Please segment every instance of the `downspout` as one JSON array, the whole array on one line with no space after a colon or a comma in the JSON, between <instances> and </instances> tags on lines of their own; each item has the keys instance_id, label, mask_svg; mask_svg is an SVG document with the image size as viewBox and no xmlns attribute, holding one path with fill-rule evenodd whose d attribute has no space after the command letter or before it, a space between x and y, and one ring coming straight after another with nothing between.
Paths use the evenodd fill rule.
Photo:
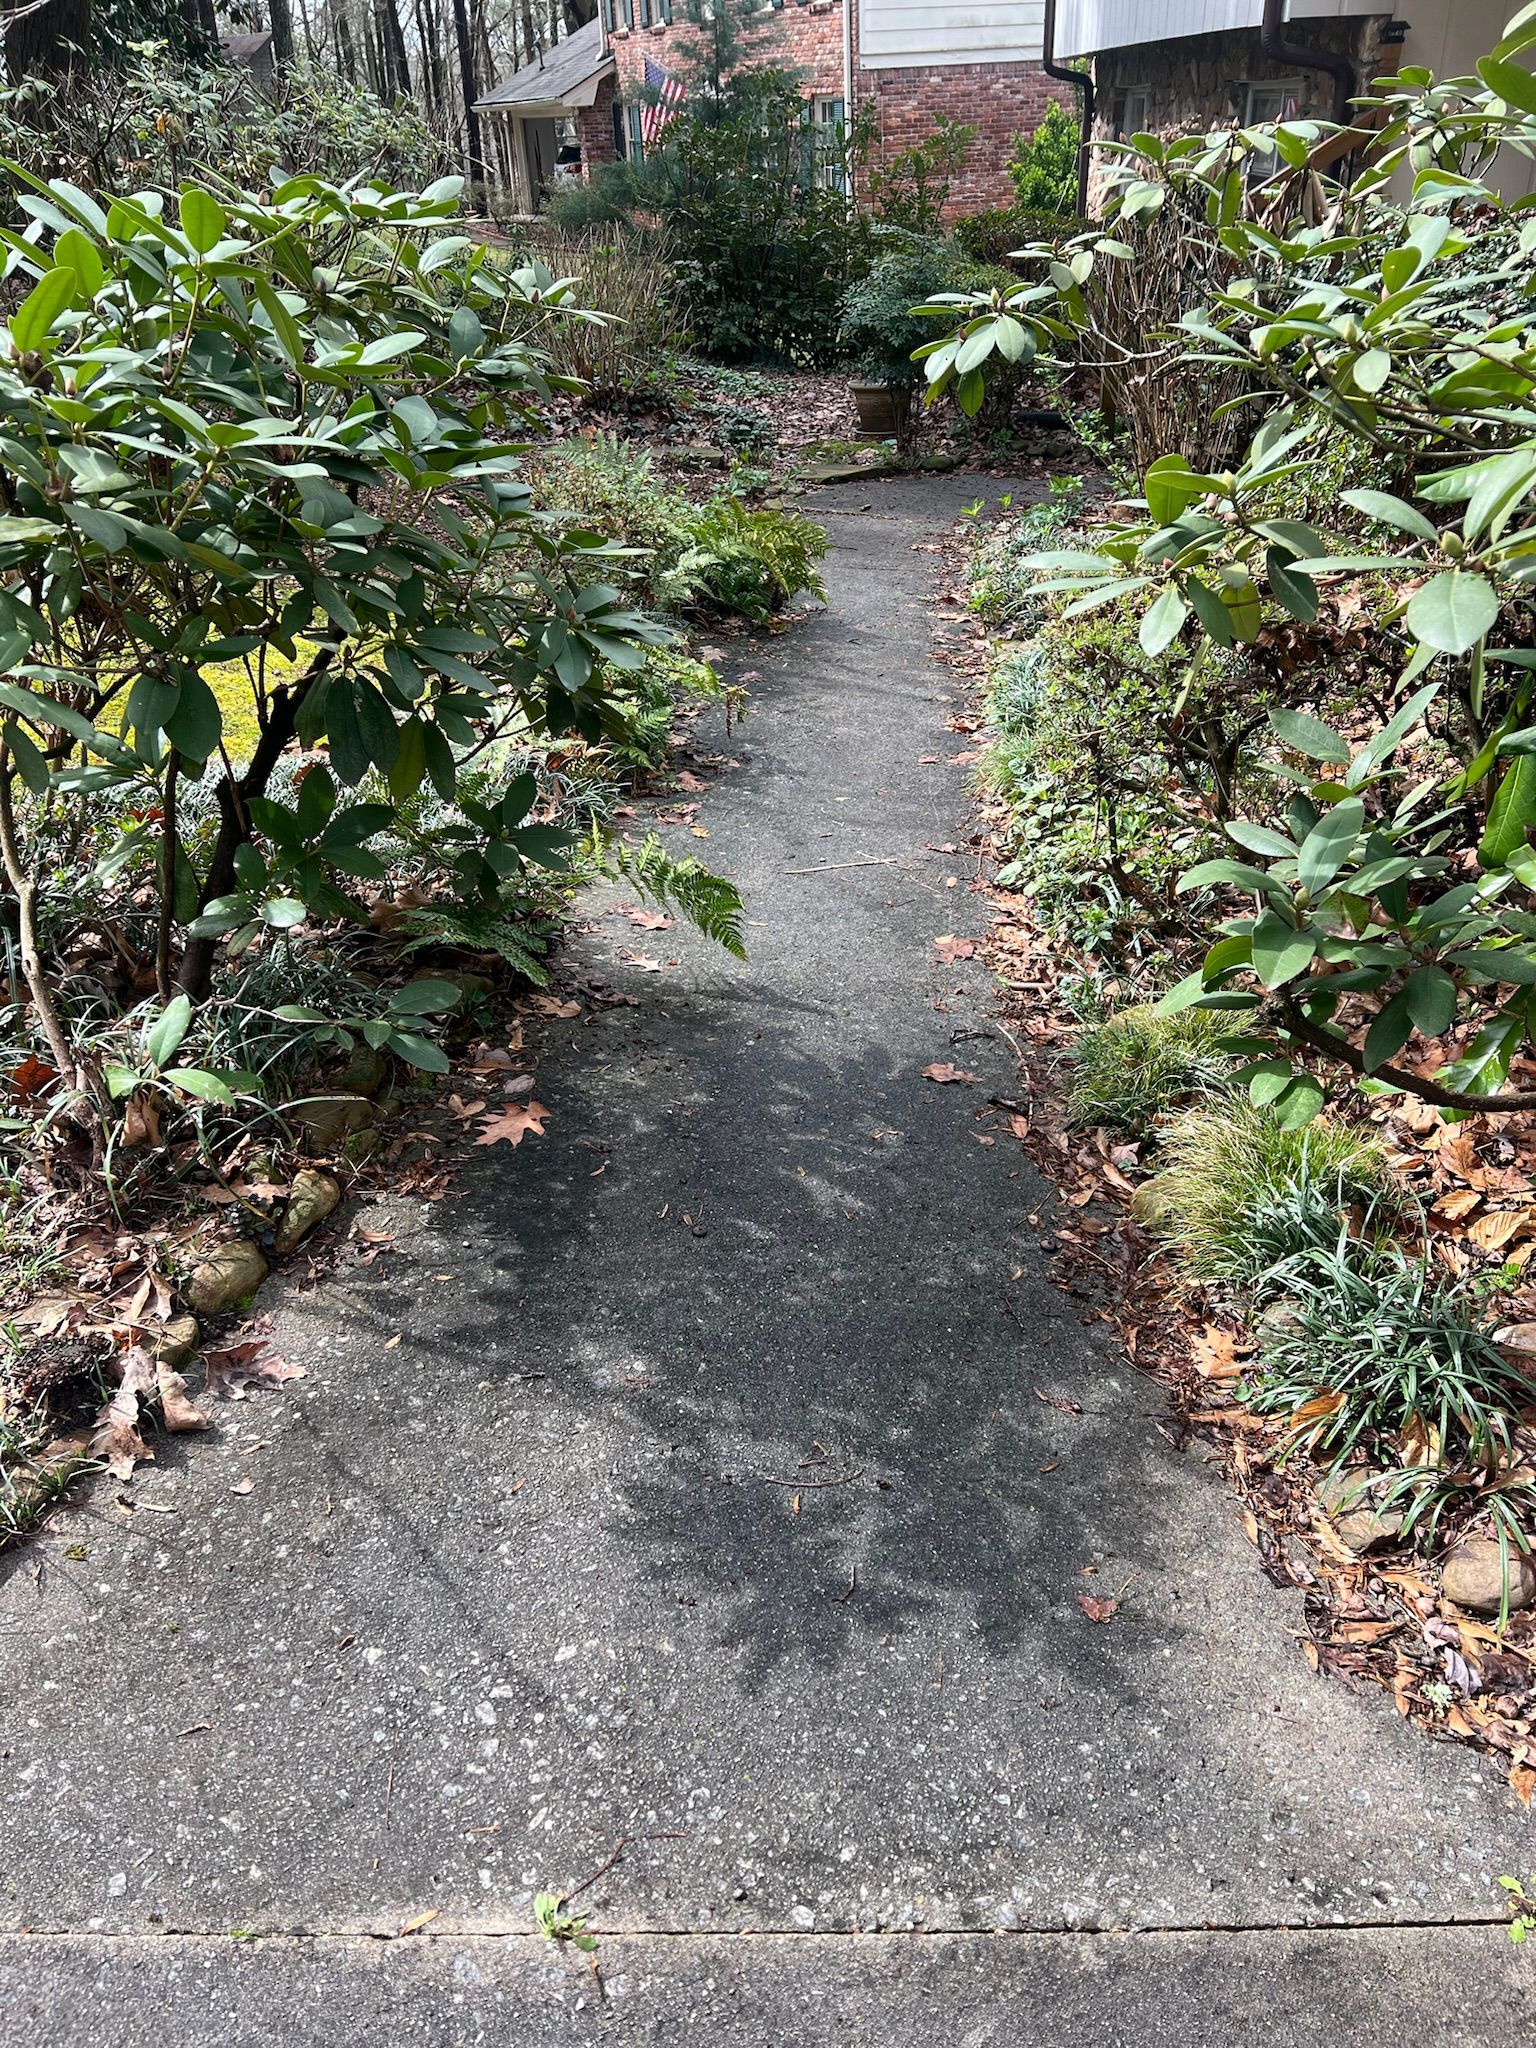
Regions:
<instances>
[{"instance_id":1,"label":"downspout","mask_svg":"<svg viewBox=\"0 0 1536 2048\"><path fill-rule=\"evenodd\" d=\"M1081 89L1082 98L1078 169L1077 215L1083 219L1087 216L1091 142L1095 105L1093 77L1089 71L1074 69L1058 64L1054 54L1056 11L1056 0L1044 0L1042 31L1042 68L1049 77Z\"/></svg>"},{"instance_id":2,"label":"downspout","mask_svg":"<svg viewBox=\"0 0 1536 2048\"><path fill-rule=\"evenodd\" d=\"M845 140L851 134L854 111L853 17L856 0L843 0L842 48L843 68L843 123ZM854 188L856 176L850 154L848 171L849 181L848 205L851 213L857 204L857 196Z\"/></svg>"},{"instance_id":3,"label":"downspout","mask_svg":"<svg viewBox=\"0 0 1536 2048\"><path fill-rule=\"evenodd\" d=\"M1349 103L1355 92L1357 83L1354 66L1349 57L1289 41L1286 36L1284 18L1285 0L1265 0L1260 31L1262 52L1278 64L1327 73L1334 79L1333 120L1342 126L1349 125Z\"/></svg>"}]
</instances>

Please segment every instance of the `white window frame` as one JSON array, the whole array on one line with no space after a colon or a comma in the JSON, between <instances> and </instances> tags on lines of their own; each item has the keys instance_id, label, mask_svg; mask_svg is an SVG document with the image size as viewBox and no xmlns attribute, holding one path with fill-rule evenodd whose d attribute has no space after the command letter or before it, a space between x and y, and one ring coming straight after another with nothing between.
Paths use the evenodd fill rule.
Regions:
<instances>
[{"instance_id":1,"label":"white window frame","mask_svg":"<svg viewBox=\"0 0 1536 2048\"><path fill-rule=\"evenodd\" d=\"M1245 82L1243 127L1278 124L1298 117L1303 86L1299 77ZM1279 167L1278 151L1272 149L1266 152L1256 152L1248 161L1247 178L1250 184L1263 183L1275 174ZM1277 103L1274 111L1261 111L1261 102L1273 98Z\"/></svg>"},{"instance_id":2,"label":"white window frame","mask_svg":"<svg viewBox=\"0 0 1536 2048\"><path fill-rule=\"evenodd\" d=\"M1137 132L1153 133L1150 124L1151 92L1146 85L1124 88L1123 105L1116 139L1127 140ZM1139 114L1133 113L1134 107L1139 107Z\"/></svg>"},{"instance_id":3,"label":"white window frame","mask_svg":"<svg viewBox=\"0 0 1536 2048\"><path fill-rule=\"evenodd\" d=\"M829 141L835 144L838 132L846 128L846 105L840 94L815 94L808 105L814 155L814 181L818 188L848 194L847 166L842 152L825 146Z\"/></svg>"}]
</instances>

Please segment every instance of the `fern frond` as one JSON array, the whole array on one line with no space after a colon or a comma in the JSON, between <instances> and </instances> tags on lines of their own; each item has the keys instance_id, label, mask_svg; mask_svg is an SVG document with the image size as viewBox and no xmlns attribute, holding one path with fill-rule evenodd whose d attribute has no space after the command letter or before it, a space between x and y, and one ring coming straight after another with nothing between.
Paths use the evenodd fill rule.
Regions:
<instances>
[{"instance_id":1,"label":"fern frond","mask_svg":"<svg viewBox=\"0 0 1536 2048\"><path fill-rule=\"evenodd\" d=\"M747 957L742 925L743 903L734 883L708 870L694 857L674 858L655 834L651 834L636 848L617 846L613 849L615 872L661 908L674 910L737 958Z\"/></svg>"},{"instance_id":2,"label":"fern frond","mask_svg":"<svg viewBox=\"0 0 1536 2048\"><path fill-rule=\"evenodd\" d=\"M409 953L431 945L445 945L498 954L513 970L538 987L548 987L550 975L541 958L549 944L543 932L501 910L448 902L423 905L409 911L403 921L404 928L413 935L402 950Z\"/></svg>"}]
</instances>

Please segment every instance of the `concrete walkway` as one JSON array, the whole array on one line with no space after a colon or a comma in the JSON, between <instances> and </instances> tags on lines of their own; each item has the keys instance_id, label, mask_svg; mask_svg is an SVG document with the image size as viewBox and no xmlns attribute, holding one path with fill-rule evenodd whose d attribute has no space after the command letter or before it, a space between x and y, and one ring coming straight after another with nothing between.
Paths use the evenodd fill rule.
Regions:
<instances>
[{"instance_id":1,"label":"concrete walkway","mask_svg":"<svg viewBox=\"0 0 1536 2048\"><path fill-rule=\"evenodd\" d=\"M548 1135L471 1153L461 1200L387 1211L401 1255L277 1302L279 1343L311 1376L231 1414L214 1440L169 1443L132 1492L176 1511L119 1519L108 1488L7 1564L0 1614L0 2045L321 2043L821 2042L1398 2048L1530 2039L1529 1969L1502 1933L1497 1874L1536 1867L1531 1821L1471 1755L1415 1736L1384 1702L1311 1677L1216 1476L1158 1434L1159 1395L1078 1323L1028 1223L1043 1196L1016 1144L975 1142L988 1086L1015 1086L975 967L936 965L933 937L971 925L970 863L929 849L964 836L965 796L921 602L934 558L913 548L977 493L972 478L829 491L814 503L834 533L830 612L761 651L740 767L703 798L701 852L741 880L752 920L747 966L687 938L601 920L579 961L639 1001L552 1025L538 1076ZM636 1837L579 1903L601 1934L598 1971L530 1935L533 1893L576 1885ZM1074 1596L1124 1588L1122 1612L1095 1626ZM922 1067L946 1058L983 1078L973 1087L925 1083ZM616 958L625 945L681 964L658 975Z\"/></svg>"}]
</instances>

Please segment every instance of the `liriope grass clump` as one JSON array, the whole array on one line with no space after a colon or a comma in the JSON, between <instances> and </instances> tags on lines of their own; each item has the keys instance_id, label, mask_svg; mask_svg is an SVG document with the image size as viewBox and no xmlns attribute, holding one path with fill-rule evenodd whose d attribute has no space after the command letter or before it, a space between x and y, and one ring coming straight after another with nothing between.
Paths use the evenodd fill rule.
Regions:
<instances>
[{"instance_id":1,"label":"liriope grass clump","mask_svg":"<svg viewBox=\"0 0 1536 2048\"><path fill-rule=\"evenodd\" d=\"M1187 1010L1165 1017L1149 1004L1129 1008L1084 1031L1079 1041L1068 1112L1074 1125L1101 1126L1131 1135L1142 1135L1174 1108L1225 1088L1233 1061L1215 1043L1228 1026L1216 1012Z\"/></svg>"},{"instance_id":2,"label":"liriope grass clump","mask_svg":"<svg viewBox=\"0 0 1536 2048\"><path fill-rule=\"evenodd\" d=\"M1384 1235L1401 1215L1407 1199L1380 1146L1326 1116L1300 1128L1286 1128L1269 1112L1236 1095L1176 1118L1162 1137L1162 1169L1157 1177L1159 1229L1189 1277L1243 1291L1269 1292L1284 1284L1279 1269L1299 1254L1333 1246L1348 1221L1361 1236Z\"/></svg>"}]
</instances>

